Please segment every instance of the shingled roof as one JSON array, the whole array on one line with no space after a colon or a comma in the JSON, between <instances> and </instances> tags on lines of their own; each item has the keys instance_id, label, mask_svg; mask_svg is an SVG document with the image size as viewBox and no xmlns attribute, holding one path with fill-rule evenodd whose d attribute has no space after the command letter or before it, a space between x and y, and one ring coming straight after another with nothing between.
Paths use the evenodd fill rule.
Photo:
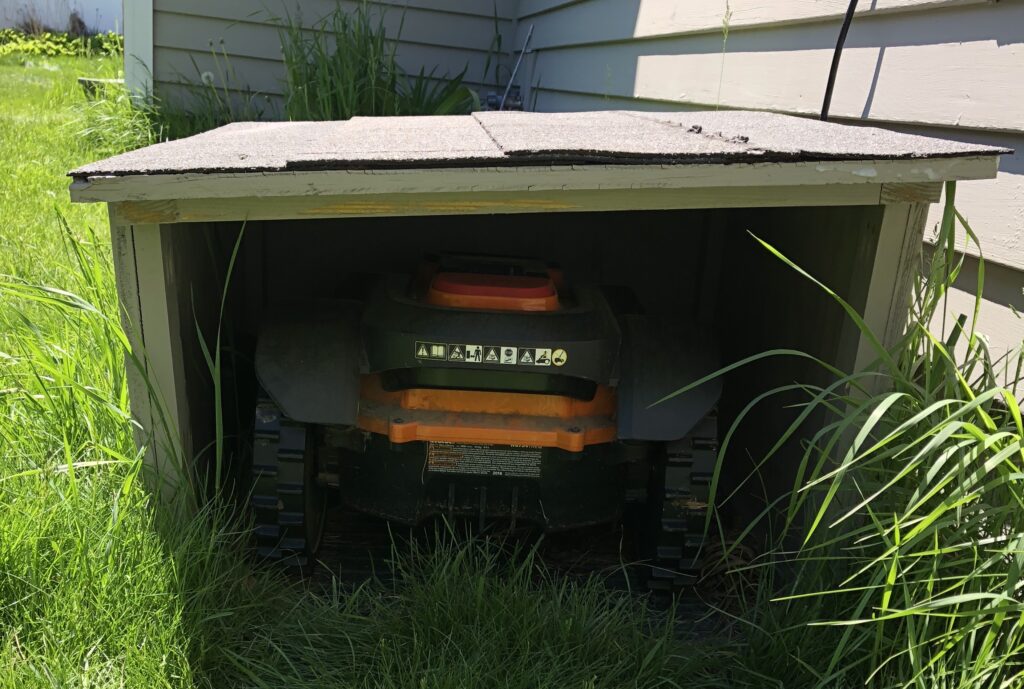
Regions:
<instances>
[{"instance_id":1,"label":"shingled roof","mask_svg":"<svg viewBox=\"0 0 1024 689\"><path fill-rule=\"evenodd\" d=\"M482 112L464 116L364 117L328 122L238 122L185 139L157 144L78 168L69 174L75 178L192 173L247 172L538 165L563 163L630 164L676 164L919 159L994 155L1009 152L1005 149L900 133L872 127L850 126L772 113L736 111L660 113L604 111L571 113Z\"/></svg>"}]
</instances>

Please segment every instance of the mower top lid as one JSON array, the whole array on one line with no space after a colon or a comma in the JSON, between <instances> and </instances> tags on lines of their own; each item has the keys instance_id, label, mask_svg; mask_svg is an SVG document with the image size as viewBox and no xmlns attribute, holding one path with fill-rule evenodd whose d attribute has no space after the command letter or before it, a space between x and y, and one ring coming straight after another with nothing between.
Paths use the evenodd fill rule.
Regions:
<instances>
[{"instance_id":1,"label":"mower top lid","mask_svg":"<svg viewBox=\"0 0 1024 689\"><path fill-rule=\"evenodd\" d=\"M560 307L557 276L550 266L536 260L510 257L446 254L433 261L427 261L425 271L429 277L425 298L426 303L437 306L462 309L535 312L557 311Z\"/></svg>"},{"instance_id":2,"label":"mower top lid","mask_svg":"<svg viewBox=\"0 0 1024 689\"><path fill-rule=\"evenodd\" d=\"M559 307L558 294L553 280L549 277L441 272L433 276L427 296L427 302L434 305L462 308L521 311L556 311Z\"/></svg>"}]
</instances>

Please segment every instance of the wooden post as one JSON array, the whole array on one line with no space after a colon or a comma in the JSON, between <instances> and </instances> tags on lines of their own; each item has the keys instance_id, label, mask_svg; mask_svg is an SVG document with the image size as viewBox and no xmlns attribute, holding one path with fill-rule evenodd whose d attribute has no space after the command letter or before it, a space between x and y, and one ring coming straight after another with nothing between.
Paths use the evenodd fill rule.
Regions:
<instances>
[{"instance_id":1,"label":"wooden post","mask_svg":"<svg viewBox=\"0 0 1024 689\"><path fill-rule=\"evenodd\" d=\"M184 448L189 447L187 431L188 413L175 296L167 290L173 282L166 269L164 235L167 229L155 224L127 224L120 221L116 204L111 204L110 213L111 234L122 320L132 351L125 354L131 409L138 426L135 432L137 444L145 450L144 460L148 485L162 497L169 498L187 484L189 479Z\"/></svg>"},{"instance_id":2,"label":"wooden post","mask_svg":"<svg viewBox=\"0 0 1024 689\"><path fill-rule=\"evenodd\" d=\"M914 274L919 268L928 203L919 202L907 203L894 203L886 205L880 229L863 316L864 320L885 347L897 343L905 330L908 312L911 305ZM861 336L855 360L855 371L862 370L878 358L878 354L866 337Z\"/></svg>"}]
</instances>

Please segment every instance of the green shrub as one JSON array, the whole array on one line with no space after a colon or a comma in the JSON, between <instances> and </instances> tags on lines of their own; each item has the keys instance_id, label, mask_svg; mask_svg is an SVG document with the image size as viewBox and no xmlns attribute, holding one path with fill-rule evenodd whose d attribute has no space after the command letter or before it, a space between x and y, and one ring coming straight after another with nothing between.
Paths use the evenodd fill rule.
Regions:
<instances>
[{"instance_id":1,"label":"green shrub","mask_svg":"<svg viewBox=\"0 0 1024 689\"><path fill-rule=\"evenodd\" d=\"M18 55L48 57L67 56L115 56L123 54L123 36L113 32L102 33L89 36L74 37L66 33L43 32L38 34L29 34L17 29L0 29L0 57L8 55Z\"/></svg>"}]
</instances>

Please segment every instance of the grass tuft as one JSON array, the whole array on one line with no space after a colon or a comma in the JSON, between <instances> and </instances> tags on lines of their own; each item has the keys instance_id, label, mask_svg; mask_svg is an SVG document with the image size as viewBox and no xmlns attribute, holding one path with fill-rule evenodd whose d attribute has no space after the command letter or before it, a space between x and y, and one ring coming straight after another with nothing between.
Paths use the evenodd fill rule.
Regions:
<instances>
[{"instance_id":1,"label":"grass tuft","mask_svg":"<svg viewBox=\"0 0 1024 689\"><path fill-rule=\"evenodd\" d=\"M467 113L480 107L478 95L464 84L465 68L458 75L438 77L435 69L428 71L424 68L410 76L399 66L396 54L399 35L388 37L385 30L383 10L373 17L366 2L360 2L353 12L339 6L320 20L310 30L304 29L299 17L287 16L279 20L282 25L280 34L287 77L285 93L285 115L292 120L342 120L357 116L414 115L442 115Z\"/></svg>"},{"instance_id":2,"label":"grass tuft","mask_svg":"<svg viewBox=\"0 0 1024 689\"><path fill-rule=\"evenodd\" d=\"M745 603L742 619L754 629L742 667L772 677L781 686L833 687L838 686L996 688L1018 686L1024 678L1024 431L1015 385L1020 382L1020 363L1001 362L1017 374L1006 387L998 384L997 367L975 329L980 300L952 326L946 339L929 329L963 266L964 247L955 247L957 225L975 245L978 237L954 205L955 183L949 183L937 249L919 276L904 338L886 349L847 302L761 239L764 248L833 298L875 347L878 359L867 369L847 374L825 367L835 378L828 387L799 386L808 394L799 415L783 436L803 437L803 461L792 492L779 508L762 514L778 537L763 558L749 567L764 579ZM823 430L803 426L817 415L828 419ZM773 453L761 458L757 470L772 470ZM794 389L788 386L767 392L766 400ZM790 572L785 582L776 577L780 571ZM771 351L754 359L779 355Z\"/></svg>"}]
</instances>

